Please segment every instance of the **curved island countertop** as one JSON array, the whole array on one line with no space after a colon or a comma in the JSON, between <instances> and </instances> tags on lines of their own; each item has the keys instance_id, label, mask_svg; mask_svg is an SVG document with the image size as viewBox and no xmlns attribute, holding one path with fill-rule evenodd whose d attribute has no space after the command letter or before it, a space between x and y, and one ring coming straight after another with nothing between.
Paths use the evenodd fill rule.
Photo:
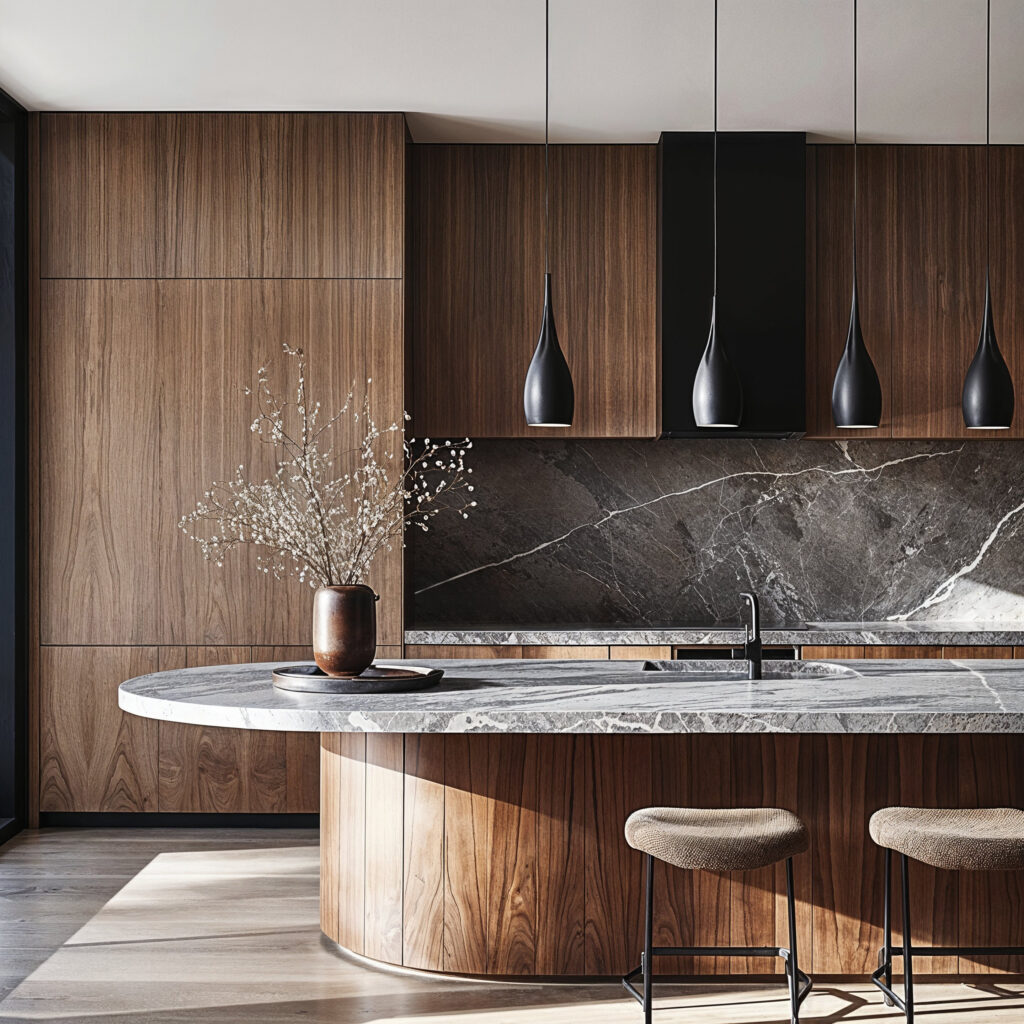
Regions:
<instances>
[{"instance_id":1,"label":"curved island countertop","mask_svg":"<svg viewBox=\"0 0 1024 1024\"><path fill-rule=\"evenodd\" d=\"M643 661L509 660L421 660L413 663L444 668L445 676L435 687L415 693L384 695L316 695L276 690L271 681L272 663L193 668L160 672L127 680L118 689L121 709L143 717L206 726L314 732L644 734L701 733L1024 733L1024 660L796 662L798 677L780 663L765 662L765 679L750 682L740 673L745 663L689 663L687 670L645 671Z\"/></svg>"}]
</instances>

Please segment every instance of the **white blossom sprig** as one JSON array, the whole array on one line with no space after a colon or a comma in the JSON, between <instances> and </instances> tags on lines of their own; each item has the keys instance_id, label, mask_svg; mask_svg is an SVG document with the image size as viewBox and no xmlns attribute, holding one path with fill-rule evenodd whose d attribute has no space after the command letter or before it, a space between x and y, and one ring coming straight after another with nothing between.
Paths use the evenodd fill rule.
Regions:
<instances>
[{"instance_id":1,"label":"white blossom sprig","mask_svg":"<svg viewBox=\"0 0 1024 1024\"><path fill-rule=\"evenodd\" d=\"M370 378L361 405L354 405L354 386L340 410L320 424L321 404L308 402L304 351L284 344L283 351L295 363L297 374L293 402L280 399L271 388L268 365L258 368L256 386L243 391L254 399L256 414L250 428L259 441L274 448L276 468L272 477L261 482L248 480L244 464L237 467L231 480L214 482L194 508L180 520L179 527L199 546L204 558L220 566L229 551L245 544L258 547L257 568L278 580L293 575L313 587L364 583L375 556L401 540L408 525L427 530L430 519L441 512L454 511L466 518L476 505L465 459L471 440L405 442L404 423L378 427L370 412ZM358 444L336 451L337 436L360 437Z\"/></svg>"}]
</instances>

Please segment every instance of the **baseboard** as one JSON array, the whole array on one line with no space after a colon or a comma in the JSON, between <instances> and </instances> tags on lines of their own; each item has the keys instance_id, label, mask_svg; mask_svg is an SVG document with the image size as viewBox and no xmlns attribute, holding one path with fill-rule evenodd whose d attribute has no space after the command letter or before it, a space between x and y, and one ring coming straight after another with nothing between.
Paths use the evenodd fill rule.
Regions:
<instances>
[{"instance_id":1,"label":"baseboard","mask_svg":"<svg viewBox=\"0 0 1024 1024\"><path fill-rule=\"evenodd\" d=\"M0 845L2 845L15 835L22 831L23 825L16 820L18 819L4 819L0 820Z\"/></svg>"},{"instance_id":2,"label":"baseboard","mask_svg":"<svg viewBox=\"0 0 1024 1024\"><path fill-rule=\"evenodd\" d=\"M282 813L276 814L220 813L72 812L40 812L40 828L52 827L127 828L302 828L314 829L319 827L319 815L315 813Z\"/></svg>"}]
</instances>

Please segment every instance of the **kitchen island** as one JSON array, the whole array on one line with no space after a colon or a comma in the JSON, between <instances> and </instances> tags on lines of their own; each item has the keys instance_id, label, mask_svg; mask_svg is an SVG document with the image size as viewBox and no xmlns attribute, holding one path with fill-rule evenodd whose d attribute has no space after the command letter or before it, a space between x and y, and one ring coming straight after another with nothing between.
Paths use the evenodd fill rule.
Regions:
<instances>
[{"instance_id":1,"label":"kitchen island","mask_svg":"<svg viewBox=\"0 0 1024 1024\"><path fill-rule=\"evenodd\" d=\"M633 662L431 661L447 673L435 688L411 695L323 696L274 690L268 664L187 669L142 676L121 685L119 703L129 713L175 722L266 730L307 730L321 733L321 916L323 933L345 948L382 961L430 970L493 976L608 976L635 966L642 925L642 857L625 844L621 828L630 811L647 804L786 807L803 816L811 831L811 850L796 861L800 938L814 974L863 974L873 969L881 934L881 856L867 836L867 817L885 803L1024 806L1024 661L877 661L765 663L767 678L753 683L740 675L741 666ZM783 939L785 888L777 866L735 875L659 872L655 942L668 945L760 944ZM1023 945L1024 895L1016 875L948 874L921 867L914 879L915 941L945 945ZM730 962L707 959L666 964L668 972L707 974L728 970L773 971L770 961ZM993 967L1020 971L1019 962L948 957L924 965L935 973L976 973Z\"/></svg>"}]
</instances>

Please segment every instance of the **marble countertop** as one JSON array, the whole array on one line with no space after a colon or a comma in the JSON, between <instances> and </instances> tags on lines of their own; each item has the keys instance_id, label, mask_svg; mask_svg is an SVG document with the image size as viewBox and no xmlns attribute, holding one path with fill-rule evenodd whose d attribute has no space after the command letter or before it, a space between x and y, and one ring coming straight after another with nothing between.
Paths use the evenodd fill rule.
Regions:
<instances>
[{"instance_id":1,"label":"marble countertop","mask_svg":"<svg viewBox=\"0 0 1024 1024\"><path fill-rule=\"evenodd\" d=\"M518 733L1024 733L1024 661L880 661L765 663L766 680L752 682L739 675L746 663L733 663L727 672L719 662L691 662L686 671L644 671L640 661L557 661L500 659L419 661L445 670L445 677L432 689L405 695L314 695L276 690L270 678L274 663L204 667L160 672L128 680L119 687L119 707L139 716L191 724L269 730L417 733L469 732Z\"/></svg>"},{"instance_id":2,"label":"marble countertop","mask_svg":"<svg viewBox=\"0 0 1024 1024\"><path fill-rule=\"evenodd\" d=\"M406 630L404 642L410 645L539 645L565 646L588 645L726 645L743 643L743 626L618 627L565 626L561 627L517 627L487 626L430 628ZM1024 621L963 621L807 622L798 626L762 629L764 644L825 646L834 645L903 645L996 646L1024 645Z\"/></svg>"}]
</instances>

